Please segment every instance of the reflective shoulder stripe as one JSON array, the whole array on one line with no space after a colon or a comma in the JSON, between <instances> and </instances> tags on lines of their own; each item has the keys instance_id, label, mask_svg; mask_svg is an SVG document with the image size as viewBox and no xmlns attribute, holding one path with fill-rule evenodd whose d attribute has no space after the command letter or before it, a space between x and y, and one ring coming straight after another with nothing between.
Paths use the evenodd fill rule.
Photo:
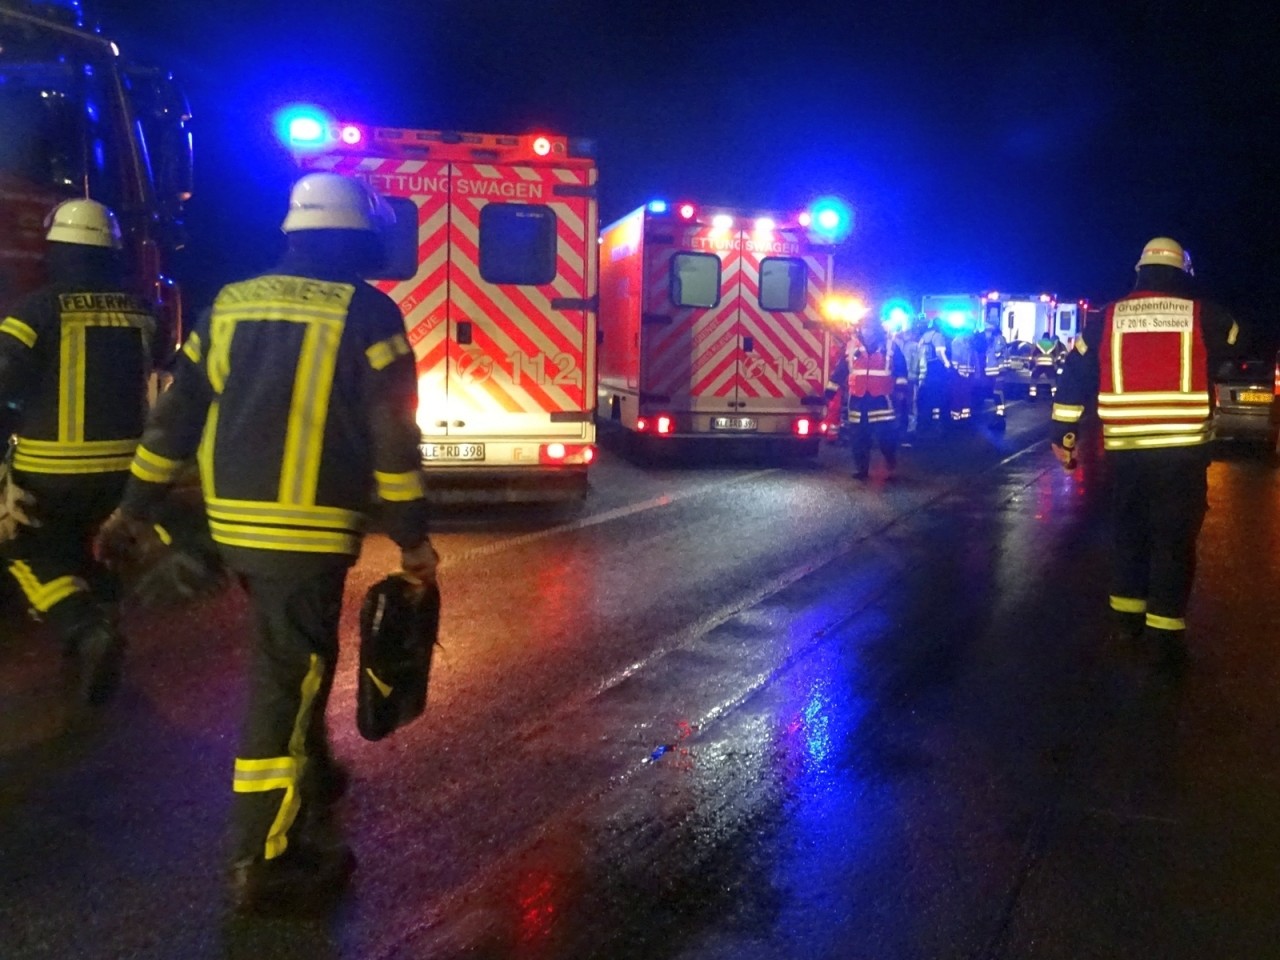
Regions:
<instances>
[{"instance_id":1,"label":"reflective shoulder stripe","mask_svg":"<svg viewBox=\"0 0 1280 960\"><path fill-rule=\"evenodd\" d=\"M1088 347L1082 336L1076 339L1074 350L1075 349L1079 354L1084 355L1087 353Z\"/></svg>"},{"instance_id":2,"label":"reflective shoulder stripe","mask_svg":"<svg viewBox=\"0 0 1280 960\"><path fill-rule=\"evenodd\" d=\"M193 331L187 339L182 349L183 354L187 356L193 363L200 364L202 357L202 346L201 341L197 332Z\"/></svg>"},{"instance_id":3,"label":"reflective shoulder stripe","mask_svg":"<svg viewBox=\"0 0 1280 960\"><path fill-rule=\"evenodd\" d=\"M411 353L411 349L404 334L396 334L367 348L366 355L369 363L373 370L380 371L400 357Z\"/></svg>"},{"instance_id":4,"label":"reflective shoulder stripe","mask_svg":"<svg viewBox=\"0 0 1280 960\"><path fill-rule=\"evenodd\" d=\"M379 498L388 502L404 502L419 499L426 495L421 471L415 470L402 473L387 473L375 471L375 479Z\"/></svg>"},{"instance_id":5,"label":"reflective shoulder stripe","mask_svg":"<svg viewBox=\"0 0 1280 960\"><path fill-rule=\"evenodd\" d=\"M16 317L10 316L0 322L0 333L8 334L21 342L28 348L34 348L38 339L36 331L30 326Z\"/></svg>"}]
</instances>

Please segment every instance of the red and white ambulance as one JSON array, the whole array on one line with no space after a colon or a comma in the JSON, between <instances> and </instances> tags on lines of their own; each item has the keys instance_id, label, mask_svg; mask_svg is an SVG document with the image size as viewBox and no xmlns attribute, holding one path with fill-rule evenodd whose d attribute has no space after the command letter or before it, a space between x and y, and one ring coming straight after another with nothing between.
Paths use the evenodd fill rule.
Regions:
<instances>
[{"instance_id":1,"label":"red and white ambulance","mask_svg":"<svg viewBox=\"0 0 1280 960\"><path fill-rule=\"evenodd\" d=\"M636 434L665 438L737 438L779 442L805 453L817 451L829 365L829 333L820 313L832 282L832 246L812 229L809 213L791 219L654 201L602 230L601 240L599 415Z\"/></svg>"},{"instance_id":2,"label":"red and white ambulance","mask_svg":"<svg viewBox=\"0 0 1280 960\"><path fill-rule=\"evenodd\" d=\"M587 470L595 455L597 241L596 165L586 142L552 135L510 136L367 127L358 124L321 122L303 113L290 122L289 139L304 170L326 170L362 178L388 200L397 217L388 277L377 282L401 307L417 362L422 455L436 492L496 490L503 499L537 499L560 492L586 496Z\"/></svg>"}]
</instances>

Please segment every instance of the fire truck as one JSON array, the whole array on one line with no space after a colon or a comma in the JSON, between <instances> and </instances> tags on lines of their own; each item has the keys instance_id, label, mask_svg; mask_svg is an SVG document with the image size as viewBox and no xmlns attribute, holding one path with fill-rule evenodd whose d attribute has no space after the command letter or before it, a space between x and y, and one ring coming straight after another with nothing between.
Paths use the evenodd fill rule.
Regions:
<instances>
[{"instance_id":1,"label":"fire truck","mask_svg":"<svg viewBox=\"0 0 1280 960\"><path fill-rule=\"evenodd\" d=\"M600 353L599 415L636 437L647 435L662 443L675 438L745 439L778 443L795 453L816 453L825 403L823 395L830 368L830 332L823 322L822 303L831 289L834 233L840 228L832 208L809 211L792 218L653 201L605 228L601 234Z\"/></svg>"},{"instance_id":2,"label":"fire truck","mask_svg":"<svg viewBox=\"0 0 1280 960\"><path fill-rule=\"evenodd\" d=\"M43 282L44 218L57 203L72 197L90 197L112 208L121 223L132 287L155 303L175 345L181 333L181 303L178 288L166 274L168 255L182 243L181 207L191 194L190 113L185 96L167 73L131 66L121 59L116 43L87 28L80 0L42 3L0 3L0 185L0 308Z\"/></svg>"},{"instance_id":3,"label":"fire truck","mask_svg":"<svg viewBox=\"0 0 1280 960\"><path fill-rule=\"evenodd\" d=\"M417 362L422 457L436 498L527 500L586 497L589 465L595 458L597 235L596 166L590 142L552 135L495 135L363 126L302 112L286 119L286 135L303 170L330 171L363 179L387 200L396 216L386 276L375 283L400 305Z\"/></svg>"}]
</instances>

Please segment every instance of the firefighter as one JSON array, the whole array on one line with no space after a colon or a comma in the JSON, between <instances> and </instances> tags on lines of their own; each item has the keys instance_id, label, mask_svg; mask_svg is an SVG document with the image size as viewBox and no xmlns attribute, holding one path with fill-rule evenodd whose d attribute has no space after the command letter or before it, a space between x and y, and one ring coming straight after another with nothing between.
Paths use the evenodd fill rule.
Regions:
<instances>
[{"instance_id":1,"label":"firefighter","mask_svg":"<svg viewBox=\"0 0 1280 960\"><path fill-rule=\"evenodd\" d=\"M1114 563L1110 600L1116 638L1137 641L1145 631L1147 651L1157 653L1168 667L1180 667L1185 659L1185 613L1194 575L1196 542L1206 510L1209 445L1211 437L1210 370L1232 352L1240 331L1227 312L1194 294L1190 258L1176 241L1161 236L1146 244L1138 261L1133 292L1106 307L1100 327L1083 330L1065 364L1063 378L1053 410L1053 451L1068 470L1074 469L1078 427L1088 403L1095 398L1113 480Z\"/></svg>"},{"instance_id":2,"label":"firefighter","mask_svg":"<svg viewBox=\"0 0 1280 960\"><path fill-rule=\"evenodd\" d=\"M987 317L979 343L979 361L981 365L981 376L979 394L983 405L987 397L991 397L994 404L993 425L1002 429L1005 423L1004 363L1007 350L1007 342L1000 330L998 322L995 317Z\"/></svg>"},{"instance_id":3,"label":"firefighter","mask_svg":"<svg viewBox=\"0 0 1280 960\"><path fill-rule=\"evenodd\" d=\"M1049 386L1050 397L1056 395L1058 371L1065 359L1066 349L1064 344L1047 330L1033 343L1031 379L1029 387L1029 398L1035 399L1044 386Z\"/></svg>"},{"instance_id":4,"label":"firefighter","mask_svg":"<svg viewBox=\"0 0 1280 960\"><path fill-rule=\"evenodd\" d=\"M978 380L975 375L980 368L981 358L975 339L976 332L966 327L953 338L950 348L952 368L949 386L951 423L956 424L966 423L971 420Z\"/></svg>"},{"instance_id":5,"label":"firefighter","mask_svg":"<svg viewBox=\"0 0 1280 960\"><path fill-rule=\"evenodd\" d=\"M935 316L929 323L919 342L919 358L921 366L920 385L917 409L922 421L917 422L917 429L922 430L931 423L940 426L950 420L951 410L950 386L951 366L948 341L940 328L941 320Z\"/></svg>"},{"instance_id":6,"label":"firefighter","mask_svg":"<svg viewBox=\"0 0 1280 960\"><path fill-rule=\"evenodd\" d=\"M851 445L855 466L854 478L862 480L868 478L873 441L878 443L890 475L896 470L897 448L896 412L893 402L896 379L906 376L906 366L901 349L890 340L880 323L871 317L865 317L852 334L846 357L837 374L848 386L847 420L851 433Z\"/></svg>"},{"instance_id":7,"label":"firefighter","mask_svg":"<svg viewBox=\"0 0 1280 960\"><path fill-rule=\"evenodd\" d=\"M0 408L17 410L12 482L34 502L35 516L0 553L35 615L49 624L67 654L78 658L80 697L92 706L106 702L118 688L126 643L116 623L116 586L107 571L95 562L92 547L95 533L120 500L146 417L148 380L163 338L157 336L157 319L148 303L125 290L120 228L113 212L96 200L78 199L60 203L47 218L47 284L20 301L0 324Z\"/></svg>"},{"instance_id":8,"label":"firefighter","mask_svg":"<svg viewBox=\"0 0 1280 960\"><path fill-rule=\"evenodd\" d=\"M283 229L288 241L284 259L272 273L224 287L181 348L171 388L161 397L139 446L117 524L140 530L183 464L197 455L210 530L227 565L235 571L250 600L255 634L249 668L247 711L233 774L231 898L241 912L286 912L320 906L341 890L355 865L351 851L334 837L329 809L345 789L347 776L331 755L324 714L333 679L345 578L360 549L367 505L377 499L381 526L398 546L405 575L422 584L434 583L437 556L429 539L415 415L418 401L414 359L396 303L360 278L375 271L384 258L385 204L361 182L328 172L302 176L293 189Z\"/></svg>"}]
</instances>

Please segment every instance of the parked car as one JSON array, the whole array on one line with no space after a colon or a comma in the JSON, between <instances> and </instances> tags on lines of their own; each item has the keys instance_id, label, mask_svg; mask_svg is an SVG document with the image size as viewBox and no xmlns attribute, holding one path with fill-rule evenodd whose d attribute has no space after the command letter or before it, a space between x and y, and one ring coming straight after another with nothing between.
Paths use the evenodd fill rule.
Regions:
<instances>
[{"instance_id":1,"label":"parked car","mask_svg":"<svg viewBox=\"0 0 1280 960\"><path fill-rule=\"evenodd\" d=\"M1280 428L1280 396L1277 391L1280 380L1280 354L1274 363L1255 357L1222 362L1215 373L1214 384L1215 411L1214 416L1215 435L1219 439L1265 443L1269 449L1275 449Z\"/></svg>"}]
</instances>

